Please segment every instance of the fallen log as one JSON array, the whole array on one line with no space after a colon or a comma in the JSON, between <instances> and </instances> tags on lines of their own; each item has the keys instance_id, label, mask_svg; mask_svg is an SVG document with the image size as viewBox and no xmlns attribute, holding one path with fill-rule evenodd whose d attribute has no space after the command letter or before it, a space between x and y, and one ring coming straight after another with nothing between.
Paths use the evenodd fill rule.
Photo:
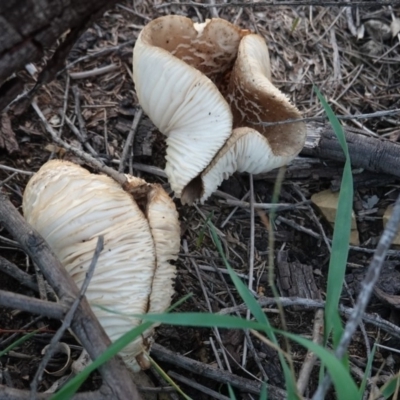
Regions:
<instances>
[{"instance_id":1,"label":"fallen log","mask_svg":"<svg viewBox=\"0 0 400 400\"><path fill-rule=\"evenodd\" d=\"M368 136L363 130L347 127L343 127L343 129L349 150L352 168L362 168L371 172L382 173L394 176L400 178L400 143L387 140L387 139ZM308 132L306 144L301 153L304 156L308 156L317 157L324 160L332 160L341 162L345 162L345 156L338 140L332 128L329 124L313 123L307 124Z\"/></svg>"}]
</instances>

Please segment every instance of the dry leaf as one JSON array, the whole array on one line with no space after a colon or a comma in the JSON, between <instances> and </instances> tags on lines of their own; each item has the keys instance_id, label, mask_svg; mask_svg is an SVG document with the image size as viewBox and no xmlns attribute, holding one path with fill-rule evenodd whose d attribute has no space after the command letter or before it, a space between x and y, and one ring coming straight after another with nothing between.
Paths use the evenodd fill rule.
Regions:
<instances>
[{"instance_id":1,"label":"dry leaf","mask_svg":"<svg viewBox=\"0 0 400 400\"><path fill-rule=\"evenodd\" d=\"M0 147L5 149L11 154L20 150L16 138L16 136L12 128L11 121L7 114L3 114L1 117L0 132Z\"/></svg>"}]
</instances>

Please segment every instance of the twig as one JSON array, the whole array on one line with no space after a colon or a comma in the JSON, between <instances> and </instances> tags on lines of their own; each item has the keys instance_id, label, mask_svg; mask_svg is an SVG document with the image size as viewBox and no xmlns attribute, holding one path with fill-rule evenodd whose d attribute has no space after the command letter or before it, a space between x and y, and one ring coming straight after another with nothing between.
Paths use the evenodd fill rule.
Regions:
<instances>
[{"instance_id":1,"label":"twig","mask_svg":"<svg viewBox=\"0 0 400 400\"><path fill-rule=\"evenodd\" d=\"M23 285L37 292L38 292L38 286L34 278L34 277L23 271L14 264L4 258L0 256L0 271L12 277L17 280Z\"/></svg>"},{"instance_id":2,"label":"twig","mask_svg":"<svg viewBox=\"0 0 400 400\"><path fill-rule=\"evenodd\" d=\"M40 363L33 379L30 385L31 391L30 390L31 400L35 400L36 395L39 382L42 380L42 375L49 361L53 355L62 336L66 330L70 327L76 311L81 301L84 296L94 272L94 270L101 252L104 247L104 237L99 235L93 257L78 296L74 301L66 315L61 326L52 338L43 358Z\"/></svg>"},{"instance_id":3,"label":"twig","mask_svg":"<svg viewBox=\"0 0 400 400\"><path fill-rule=\"evenodd\" d=\"M270 298L263 297L258 300L259 305L264 307L269 306L274 306L278 304L278 302L284 307L290 307L295 306L307 309L325 308L325 302L317 300L302 298L292 298L288 297ZM379 315L373 315L365 313L364 312L363 317L364 322L371 324L395 337L400 339L400 328L394 324L381 318ZM224 315L239 312L237 311L245 312L248 307L244 304L219 310L219 314ZM339 311L342 315L349 316L353 313L353 308L351 308L339 305Z\"/></svg>"},{"instance_id":4,"label":"twig","mask_svg":"<svg viewBox=\"0 0 400 400\"><path fill-rule=\"evenodd\" d=\"M143 114L143 110L139 108L136 112L128 135L124 146L119 165L118 172L123 173L125 167L126 159L127 159L130 147L133 146L134 138L139 124Z\"/></svg>"},{"instance_id":5,"label":"twig","mask_svg":"<svg viewBox=\"0 0 400 400\"><path fill-rule=\"evenodd\" d=\"M274 203L256 203L252 204L248 202L237 200L228 199L224 201L220 201L220 203L230 205L246 208L261 209L268 210L273 209L276 211L292 209L295 209L307 204L310 204L311 200L305 200L294 204L282 203L272 204Z\"/></svg>"},{"instance_id":6,"label":"twig","mask_svg":"<svg viewBox=\"0 0 400 400\"><path fill-rule=\"evenodd\" d=\"M113 52L118 51L124 47L132 45L135 43L136 39L133 39L126 42L116 46L110 47L103 49L91 54L81 57L67 65L61 70L57 73L57 77L61 74L66 70L70 69L71 68L75 65L83 61L86 61L90 59L106 55Z\"/></svg>"},{"instance_id":7,"label":"twig","mask_svg":"<svg viewBox=\"0 0 400 400\"><path fill-rule=\"evenodd\" d=\"M26 332L30 327L35 325L44 318L42 316L38 316L28 323L24 325L16 332L15 332L0 342L0 347L5 347L14 342L19 334L22 332ZM53 305L58 303L51 303Z\"/></svg>"},{"instance_id":8,"label":"twig","mask_svg":"<svg viewBox=\"0 0 400 400\"><path fill-rule=\"evenodd\" d=\"M58 136L61 137L63 128L64 126L65 118L64 118L66 114L68 105L68 97L70 85L70 77L67 73L66 79L66 83L65 87L63 104L61 121L58 133Z\"/></svg>"},{"instance_id":9,"label":"twig","mask_svg":"<svg viewBox=\"0 0 400 400\"><path fill-rule=\"evenodd\" d=\"M340 359L344 356L355 332L362 319L363 315L373 291L375 284L379 278L380 272L388 250L397 233L400 222L400 195L395 204L392 215L387 224L378 244L376 251L368 269L366 275L361 284L361 290L358 296L356 304L350 317L346 324L343 334L335 352L336 357ZM325 395L331 384L331 379L328 373L318 387L312 399L315 400L324 399Z\"/></svg>"},{"instance_id":10,"label":"twig","mask_svg":"<svg viewBox=\"0 0 400 400\"><path fill-rule=\"evenodd\" d=\"M315 353L308 351L305 358L304 362L300 370L297 382L297 389L300 395L303 395L307 387L310 377L313 368L317 359ZM324 322L324 312L322 309L318 309L315 313L313 331L313 342L317 344L321 344L323 340Z\"/></svg>"},{"instance_id":11,"label":"twig","mask_svg":"<svg viewBox=\"0 0 400 400\"><path fill-rule=\"evenodd\" d=\"M68 310L68 307L62 304L46 301L42 300L19 294L13 293L8 291L0 290L0 306L10 308L21 310L50 318L57 319L63 319L65 315Z\"/></svg>"},{"instance_id":12,"label":"twig","mask_svg":"<svg viewBox=\"0 0 400 400\"><path fill-rule=\"evenodd\" d=\"M73 79L84 79L95 76L101 75L115 70L119 68L119 66L115 64L111 64L109 65L104 67L96 68L93 69L88 71L76 72L70 72L69 74L72 80Z\"/></svg>"},{"instance_id":13,"label":"twig","mask_svg":"<svg viewBox=\"0 0 400 400\"><path fill-rule=\"evenodd\" d=\"M376 118L395 115L400 113L400 108L391 110L379 111L372 113L361 114L351 115L337 115L338 120L354 120L372 118ZM259 125L266 126L266 127L289 124L297 122L312 122L314 121L319 122L323 122L327 120L327 116L323 115L323 116L308 117L293 119L289 119L281 121L271 122L264 122L256 123Z\"/></svg>"},{"instance_id":14,"label":"twig","mask_svg":"<svg viewBox=\"0 0 400 400\"><path fill-rule=\"evenodd\" d=\"M80 93L79 89L77 85L72 86L72 91L74 95L75 105L75 113L77 117L79 125L80 132L82 140L83 143L87 141L88 137L85 122L82 115L81 108L80 97Z\"/></svg>"},{"instance_id":15,"label":"twig","mask_svg":"<svg viewBox=\"0 0 400 400\"><path fill-rule=\"evenodd\" d=\"M91 145L88 143L84 133L80 132L78 129L68 117L69 116L64 115L63 118L64 116L65 121L71 130L77 137L80 142L85 146L92 155L94 157L98 157L98 155Z\"/></svg>"},{"instance_id":16,"label":"twig","mask_svg":"<svg viewBox=\"0 0 400 400\"><path fill-rule=\"evenodd\" d=\"M152 346L151 355L160 360L180 367L192 372L222 383L228 384L228 383L242 391L259 395L261 388L261 383L259 382L243 378L225 371L214 368L208 365L181 355L176 354L160 345L156 343ZM269 384L267 387L269 397L268 398L272 400L283 400L287 398L285 391Z\"/></svg>"},{"instance_id":17,"label":"twig","mask_svg":"<svg viewBox=\"0 0 400 400\"><path fill-rule=\"evenodd\" d=\"M222 229L229 221L235 213L238 210L239 206L235 206L233 210L231 211L227 217L220 226L221 228ZM247 199L250 194L250 191L244 195L240 201L243 202Z\"/></svg>"},{"instance_id":18,"label":"twig","mask_svg":"<svg viewBox=\"0 0 400 400\"><path fill-rule=\"evenodd\" d=\"M196 382L172 371L168 371L168 375L174 379L179 381L206 394L211 397L220 400L227 400L231 399L223 395Z\"/></svg>"},{"instance_id":19,"label":"twig","mask_svg":"<svg viewBox=\"0 0 400 400\"><path fill-rule=\"evenodd\" d=\"M83 151L75 147L70 145L64 141L59 138L57 134L48 122L35 101L33 101L31 105L37 114L44 125L45 129L51 136L53 141L60 146L71 152L80 158L87 163L91 165L98 170L108 175L123 186L127 183L127 179L123 174L119 174L118 172L111 168L106 166L101 162Z\"/></svg>"},{"instance_id":20,"label":"twig","mask_svg":"<svg viewBox=\"0 0 400 400\"><path fill-rule=\"evenodd\" d=\"M299 231L307 234L317 239L322 239L323 237L319 234L310 229L306 228L295 223L295 222L281 216L278 216L276 220L284 223L288 225ZM350 250L362 252L367 253L375 253L375 249L364 248L359 246L354 246L350 245ZM400 257L400 251L398 250L389 250L391 249L387 250L387 255L394 257ZM328 238L328 242L331 244L332 240Z\"/></svg>"},{"instance_id":21,"label":"twig","mask_svg":"<svg viewBox=\"0 0 400 400\"><path fill-rule=\"evenodd\" d=\"M0 165L0 169L6 170L8 171L15 172L26 175L34 175L34 173L30 171L26 171L18 169L13 168L8 166L2 165Z\"/></svg>"}]
</instances>

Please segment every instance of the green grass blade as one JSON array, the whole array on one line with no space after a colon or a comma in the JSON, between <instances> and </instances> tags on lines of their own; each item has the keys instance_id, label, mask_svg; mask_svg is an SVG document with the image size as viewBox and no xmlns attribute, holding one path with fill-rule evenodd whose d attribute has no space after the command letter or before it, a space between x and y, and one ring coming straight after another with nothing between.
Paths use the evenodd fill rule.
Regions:
<instances>
[{"instance_id":1,"label":"green grass blade","mask_svg":"<svg viewBox=\"0 0 400 400\"><path fill-rule=\"evenodd\" d=\"M250 291L234 271L227 260L215 228L213 224L209 222L210 231L215 244L222 259L237 290L245 303L258 322L264 325L265 327L264 331L267 336L274 344L278 345L277 339L268 319L262 309L253 296ZM286 360L281 353L278 352L278 356L284 373L285 378L286 388L289 398L293 399L298 398L297 393L297 389L295 379L291 370Z\"/></svg>"},{"instance_id":2,"label":"green grass blade","mask_svg":"<svg viewBox=\"0 0 400 400\"><path fill-rule=\"evenodd\" d=\"M376 344L374 344L371 352L364 372L364 376L359 389L359 399L361 400L365 391L367 385L368 377L369 377L371 372L376 350Z\"/></svg>"},{"instance_id":3,"label":"green grass blade","mask_svg":"<svg viewBox=\"0 0 400 400\"><path fill-rule=\"evenodd\" d=\"M349 153L344 133L341 124L319 90L315 87L314 89L326 113L346 157L339 197L337 213L336 214L329 268L327 288L327 295L325 311L325 319L326 325L325 338L326 340L334 328L340 331L335 333L336 339L341 335L342 326L338 327L337 324L338 307L343 284L348 256L351 227L351 222L353 199L353 181Z\"/></svg>"},{"instance_id":4,"label":"green grass blade","mask_svg":"<svg viewBox=\"0 0 400 400\"><path fill-rule=\"evenodd\" d=\"M211 313L205 313L187 312L189 313L163 314L152 314L138 315L138 318L141 318L146 321L153 322L160 322L165 324L195 327L211 328L216 327L230 329L253 329L261 331L266 331L266 325L261 323L234 316L213 314Z\"/></svg>"},{"instance_id":5,"label":"green grass blade","mask_svg":"<svg viewBox=\"0 0 400 400\"><path fill-rule=\"evenodd\" d=\"M24 343L24 342L28 340L37 333L41 331L40 330L36 330L27 334L26 334L12 343L4 349L5 350L0 351L0 357L4 356L5 355L10 351Z\"/></svg>"},{"instance_id":6,"label":"green grass blade","mask_svg":"<svg viewBox=\"0 0 400 400\"><path fill-rule=\"evenodd\" d=\"M268 400L267 397L267 387L264 381L262 384L260 395L260 396L259 400Z\"/></svg>"},{"instance_id":7,"label":"green grass blade","mask_svg":"<svg viewBox=\"0 0 400 400\"><path fill-rule=\"evenodd\" d=\"M106 362L140 335L146 330L151 327L152 323L147 322L129 331L109 346L107 350L103 353L87 367L70 381L59 391L55 395L51 397L51 400L65 400L71 398L92 372L96 370L100 366Z\"/></svg>"},{"instance_id":8,"label":"green grass blade","mask_svg":"<svg viewBox=\"0 0 400 400\"><path fill-rule=\"evenodd\" d=\"M300 344L316 354L324 364L328 370L334 384L338 400L342 400L359 399L359 394L358 387L352 378L350 373L346 368L341 361L337 359L334 355L323 347L298 335L283 331L277 331L281 334Z\"/></svg>"},{"instance_id":9,"label":"green grass blade","mask_svg":"<svg viewBox=\"0 0 400 400\"><path fill-rule=\"evenodd\" d=\"M228 384L228 391L230 399L231 400L236 400L236 397L234 392L230 384Z\"/></svg>"},{"instance_id":10,"label":"green grass blade","mask_svg":"<svg viewBox=\"0 0 400 400\"><path fill-rule=\"evenodd\" d=\"M150 357L150 361L154 368L156 369L163 379L173 387L174 387L177 392L186 400L192 400L192 398L191 398L185 394L179 386L172 379L155 361L155 360Z\"/></svg>"},{"instance_id":11,"label":"green grass blade","mask_svg":"<svg viewBox=\"0 0 400 400\"><path fill-rule=\"evenodd\" d=\"M214 213L212 211L208 216L205 222L205 223L200 230L200 232L196 241L196 247L198 248L202 245L207 227L208 222L213 218Z\"/></svg>"},{"instance_id":12,"label":"green grass blade","mask_svg":"<svg viewBox=\"0 0 400 400\"><path fill-rule=\"evenodd\" d=\"M125 347L139 336L146 330L152 326L153 322L146 322L129 331L114 342L107 348L108 349L76 376L72 379L59 391L55 395L51 397L51 400L66 400L73 396L89 375L99 367L121 351ZM190 293L173 304L168 310L169 311L174 309L193 295Z\"/></svg>"},{"instance_id":13,"label":"green grass blade","mask_svg":"<svg viewBox=\"0 0 400 400\"><path fill-rule=\"evenodd\" d=\"M393 394L395 393L396 389L400 383L400 373L394 375L389 381L385 383L381 389L382 396L386 399L392 398Z\"/></svg>"}]
</instances>

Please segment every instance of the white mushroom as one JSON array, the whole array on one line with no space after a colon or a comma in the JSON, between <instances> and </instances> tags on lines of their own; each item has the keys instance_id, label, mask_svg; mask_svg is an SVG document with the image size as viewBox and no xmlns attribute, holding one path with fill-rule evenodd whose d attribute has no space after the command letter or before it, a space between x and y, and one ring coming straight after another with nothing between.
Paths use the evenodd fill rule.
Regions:
<instances>
[{"instance_id":1,"label":"white mushroom","mask_svg":"<svg viewBox=\"0 0 400 400\"><path fill-rule=\"evenodd\" d=\"M130 194L124 191L118 183L106 176L92 174L88 171L70 162L50 161L43 166L28 183L23 198L23 211L26 219L45 239L79 287L83 282L94 252L98 236L104 235L104 248L97 262L94 274L87 291L86 296L100 322L113 342L129 330L141 323L130 315L149 312L164 312L170 304L173 293L173 279L175 275L175 267L169 263L177 258L180 237L178 217L174 204L160 186L151 184L144 213L139 207ZM150 347L153 330L150 329L124 349L121 354L126 363L136 371L146 362L142 352ZM138 178L128 177L130 186L143 185L144 181Z\"/></svg>"},{"instance_id":2,"label":"white mushroom","mask_svg":"<svg viewBox=\"0 0 400 400\"><path fill-rule=\"evenodd\" d=\"M159 130L167 136L167 157L166 172L172 188L183 203L191 203L198 199L205 201L221 182L236 170L251 173L266 172L290 162L302 149L306 136L306 125L300 122L266 127L259 124L263 122L277 122L289 119L299 119L301 115L284 94L271 83L271 76L268 49L263 38L237 27L222 19L211 19L202 24L195 24L190 19L178 16L165 16L150 22L142 31L135 45L133 57L133 75L138 99L144 110Z\"/></svg>"}]
</instances>

